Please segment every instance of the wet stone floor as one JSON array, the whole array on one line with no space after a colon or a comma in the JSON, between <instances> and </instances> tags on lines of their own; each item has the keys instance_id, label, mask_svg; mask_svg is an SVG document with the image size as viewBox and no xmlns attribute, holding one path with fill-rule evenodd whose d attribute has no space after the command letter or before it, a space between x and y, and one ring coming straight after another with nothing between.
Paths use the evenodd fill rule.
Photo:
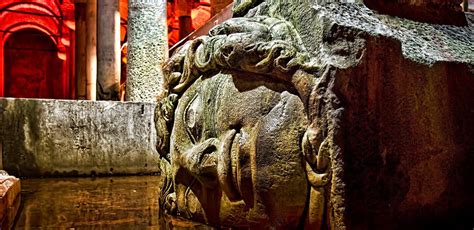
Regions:
<instances>
[{"instance_id":1,"label":"wet stone floor","mask_svg":"<svg viewBox=\"0 0 474 230\"><path fill-rule=\"evenodd\" d=\"M212 229L205 226L169 217L159 219L158 196L160 188L160 176L134 176L130 177L109 177L87 178L62 178L40 179L22 179L21 204L14 229Z\"/></svg>"}]
</instances>

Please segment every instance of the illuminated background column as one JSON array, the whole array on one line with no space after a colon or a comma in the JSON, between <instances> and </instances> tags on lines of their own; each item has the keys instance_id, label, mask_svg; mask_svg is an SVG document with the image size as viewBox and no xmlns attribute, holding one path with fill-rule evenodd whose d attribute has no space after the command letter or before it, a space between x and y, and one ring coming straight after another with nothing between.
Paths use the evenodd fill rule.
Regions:
<instances>
[{"instance_id":1,"label":"illuminated background column","mask_svg":"<svg viewBox=\"0 0 474 230\"><path fill-rule=\"evenodd\" d=\"M130 101L155 102L157 97L162 92L163 76L161 66L168 56L166 1L164 0L129 0L128 17L128 52L126 92L126 99Z\"/></svg>"},{"instance_id":2,"label":"illuminated background column","mask_svg":"<svg viewBox=\"0 0 474 230\"><path fill-rule=\"evenodd\" d=\"M86 10L86 25L87 29L86 40L86 50L87 54L86 65L86 74L87 100L96 100L97 68L97 15L97 0L88 0Z\"/></svg>"},{"instance_id":3,"label":"illuminated background column","mask_svg":"<svg viewBox=\"0 0 474 230\"><path fill-rule=\"evenodd\" d=\"M102 100L118 100L118 97L120 85L120 72L121 68L120 57L120 23L119 0L98 0L98 8L97 47L97 99Z\"/></svg>"},{"instance_id":4,"label":"illuminated background column","mask_svg":"<svg viewBox=\"0 0 474 230\"><path fill-rule=\"evenodd\" d=\"M77 99L84 100L87 98L86 75L87 77L86 70L87 57L86 42L87 27L86 24L86 14L87 0L75 0L75 25L76 29L75 38L75 51L76 49L75 58L75 71L76 81L75 90Z\"/></svg>"}]
</instances>

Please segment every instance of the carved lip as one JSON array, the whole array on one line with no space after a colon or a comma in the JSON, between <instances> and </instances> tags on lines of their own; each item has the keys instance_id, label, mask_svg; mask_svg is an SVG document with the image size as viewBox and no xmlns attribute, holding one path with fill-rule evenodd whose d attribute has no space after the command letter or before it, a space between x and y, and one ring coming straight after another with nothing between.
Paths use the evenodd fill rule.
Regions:
<instances>
[{"instance_id":1,"label":"carved lip","mask_svg":"<svg viewBox=\"0 0 474 230\"><path fill-rule=\"evenodd\" d=\"M223 139L220 150L222 151L218 155L218 160L217 169L218 179L221 187L226 195L230 201L236 201L241 200L241 195L237 188L235 183L236 179L236 173L237 168L235 167L236 163L236 159L238 159L238 152L236 148L233 148L235 138L236 140L240 139L240 134L234 129L227 131Z\"/></svg>"}]
</instances>

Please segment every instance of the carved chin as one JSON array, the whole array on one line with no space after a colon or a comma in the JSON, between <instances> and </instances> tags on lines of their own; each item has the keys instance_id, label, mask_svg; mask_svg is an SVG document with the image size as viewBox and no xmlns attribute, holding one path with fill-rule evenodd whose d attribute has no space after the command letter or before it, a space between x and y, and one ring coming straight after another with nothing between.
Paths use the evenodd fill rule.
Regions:
<instances>
[{"instance_id":1,"label":"carved chin","mask_svg":"<svg viewBox=\"0 0 474 230\"><path fill-rule=\"evenodd\" d=\"M238 171L237 167L237 163L239 155L239 146L240 134L237 130L233 129L226 133L222 141L218 155L217 171L219 183L226 196L228 197L230 201L236 201L241 200L241 195L238 189L237 178Z\"/></svg>"}]
</instances>

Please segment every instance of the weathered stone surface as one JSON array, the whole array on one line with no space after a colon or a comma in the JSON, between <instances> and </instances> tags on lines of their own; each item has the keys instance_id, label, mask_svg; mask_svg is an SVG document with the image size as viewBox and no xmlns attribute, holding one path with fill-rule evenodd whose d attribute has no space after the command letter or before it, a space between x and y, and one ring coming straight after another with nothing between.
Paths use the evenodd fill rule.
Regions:
<instances>
[{"instance_id":1,"label":"weathered stone surface","mask_svg":"<svg viewBox=\"0 0 474 230\"><path fill-rule=\"evenodd\" d=\"M156 136L153 119L155 104L149 103L95 102L87 101L36 100L4 98L0 100L0 136L2 140L3 167L11 174L17 176L37 177L42 176L69 176L103 174L127 174L154 173L158 171L159 157L155 150Z\"/></svg>"},{"instance_id":2,"label":"weathered stone surface","mask_svg":"<svg viewBox=\"0 0 474 230\"><path fill-rule=\"evenodd\" d=\"M378 15L357 4L300 5L289 3L262 6L260 13L286 19L293 24L301 37L304 45L312 54L320 57L321 62L333 66L332 72L337 86L334 90L343 103L344 110L343 127L343 157L336 161L340 163L339 175L333 173L333 191L342 198L331 200L333 208L334 222L340 226L359 229L376 228L421 227L441 225L469 227L474 216L470 210L474 208L473 183L474 168L468 166L474 162L474 118L473 114L474 100L473 92L474 78L472 67L474 63L473 27L461 27L420 23L393 17Z\"/></svg>"},{"instance_id":3,"label":"weathered stone surface","mask_svg":"<svg viewBox=\"0 0 474 230\"><path fill-rule=\"evenodd\" d=\"M348 42L344 41L348 39L357 38L363 35L393 39L400 43L402 51L404 57L420 64L431 65L437 62L451 62L472 64L474 57L474 49L472 45L474 26L459 27L446 25L437 25L417 22L406 19L377 14L361 4L334 3L321 5L310 3L301 5L284 2L272 5L266 2L249 11L247 16L251 17L257 14L273 15L287 19L297 30L304 46L312 55L319 57L323 62L332 64L343 68L354 65L363 50L364 41L360 39ZM315 15L322 18L314 19Z\"/></svg>"},{"instance_id":4,"label":"weathered stone surface","mask_svg":"<svg viewBox=\"0 0 474 230\"><path fill-rule=\"evenodd\" d=\"M344 158L346 181L346 226L354 228L366 228L371 225L380 228L427 228L443 227L460 229L472 227L474 202L473 191L474 170L471 166L474 162L474 96L474 77L471 67L467 64L452 62L438 62L430 66L408 60L403 57L399 43L390 39L368 38L366 49L369 55L363 57L357 67L338 71L341 87L340 91L347 102L345 118L346 131L344 148L348 151Z\"/></svg>"},{"instance_id":5,"label":"weathered stone surface","mask_svg":"<svg viewBox=\"0 0 474 230\"><path fill-rule=\"evenodd\" d=\"M13 176L8 175L4 170L0 170L0 229L11 229L17 213L20 206L20 193L21 189L20 180Z\"/></svg>"},{"instance_id":6,"label":"weathered stone surface","mask_svg":"<svg viewBox=\"0 0 474 230\"><path fill-rule=\"evenodd\" d=\"M462 1L456 0L391 0L387 1L371 0L364 0L363 2L370 8L376 10L381 13L410 19L422 22L441 24L448 24L461 26L466 25L466 19L462 11L461 5Z\"/></svg>"},{"instance_id":7,"label":"weathered stone surface","mask_svg":"<svg viewBox=\"0 0 474 230\"><path fill-rule=\"evenodd\" d=\"M213 29L208 37L199 38L189 43L173 56L167 65L165 79L168 94L161 101L157 109L158 151L167 159L162 166L167 177L160 198L161 205L169 213L219 226L273 227L279 229L391 229L442 226L471 228L474 205L474 167L474 93L472 27L433 25L377 14L360 4L318 4L314 1L239 1L237 5L247 18L234 18Z\"/></svg>"}]
</instances>

